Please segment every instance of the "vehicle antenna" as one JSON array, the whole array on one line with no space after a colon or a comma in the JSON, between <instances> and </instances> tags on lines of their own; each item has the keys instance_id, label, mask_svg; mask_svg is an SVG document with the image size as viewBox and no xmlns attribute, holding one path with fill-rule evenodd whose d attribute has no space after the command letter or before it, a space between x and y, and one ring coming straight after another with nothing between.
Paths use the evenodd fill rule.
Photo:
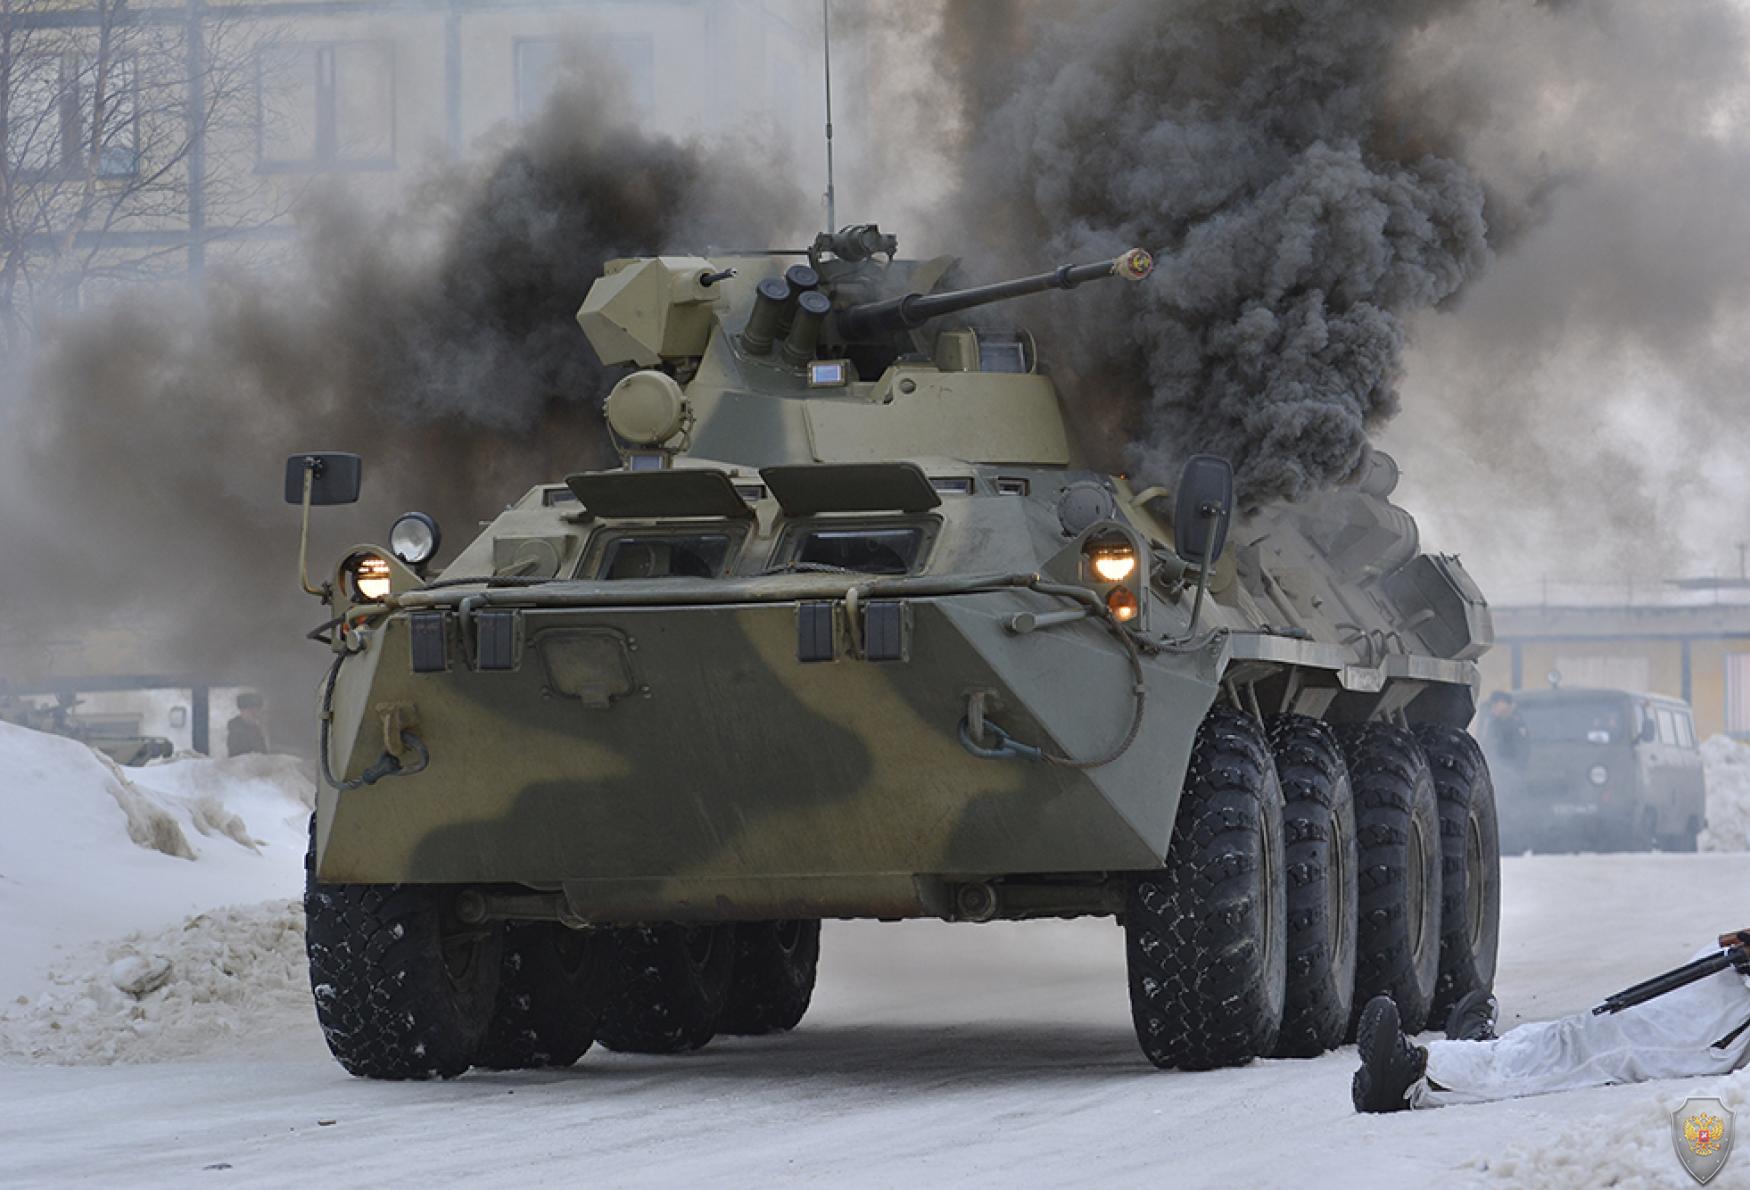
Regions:
<instances>
[{"instance_id":1,"label":"vehicle antenna","mask_svg":"<svg viewBox=\"0 0 1750 1190\"><path fill-rule=\"evenodd\" d=\"M826 231L830 234L836 226L833 160L833 130L831 100L830 35L829 0L822 0L823 28L823 53L825 84L825 125L827 182L825 194L826 218Z\"/></svg>"}]
</instances>

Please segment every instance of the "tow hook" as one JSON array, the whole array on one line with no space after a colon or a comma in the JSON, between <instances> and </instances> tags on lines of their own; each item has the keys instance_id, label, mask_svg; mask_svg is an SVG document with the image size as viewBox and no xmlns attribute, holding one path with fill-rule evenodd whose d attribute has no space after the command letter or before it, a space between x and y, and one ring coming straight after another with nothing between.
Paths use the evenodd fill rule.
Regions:
<instances>
[{"instance_id":1,"label":"tow hook","mask_svg":"<svg viewBox=\"0 0 1750 1190\"><path fill-rule=\"evenodd\" d=\"M959 722L958 733L960 742L969 753L982 759L1017 759L1038 762L1044 759L1042 750L1019 742L987 720L987 702L995 702L995 692L978 688L967 694L967 714Z\"/></svg>"}]
</instances>

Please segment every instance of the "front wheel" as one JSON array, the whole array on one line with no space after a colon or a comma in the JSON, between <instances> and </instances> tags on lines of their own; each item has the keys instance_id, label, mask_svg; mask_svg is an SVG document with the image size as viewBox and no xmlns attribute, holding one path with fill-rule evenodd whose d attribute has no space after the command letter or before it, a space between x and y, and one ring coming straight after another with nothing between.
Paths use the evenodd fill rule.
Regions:
<instances>
[{"instance_id":1,"label":"front wheel","mask_svg":"<svg viewBox=\"0 0 1750 1190\"><path fill-rule=\"evenodd\" d=\"M570 1067L591 1047L602 1008L606 970L601 939L592 931L578 931L551 921L512 924L506 931L497 1001L491 1024L475 1058L475 1065L499 1070Z\"/></svg>"},{"instance_id":2,"label":"front wheel","mask_svg":"<svg viewBox=\"0 0 1750 1190\"><path fill-rule=\"evenodd\" d=\"M800 1023L810 1004L815 982L819 955L820 921L794 919L768 922L743 923L736 925L736 957L727 1003L719 1030L726 1034L755 1035L792 1030Z\"/></svg>"},{"instance_id":3,"label":"front wheel","mask_svg":"<svg viewBox=\"0 0 1750 1190\"><path fill-rule=\"evenodd\" d=\"M612 964L609 995L596 1035L607 1048L621 1052L670 1054L699 1049L717 1034L727 1000L734 968L736 927L730 924L637 926L611 930Z\"/></svg>"},{"instance_id":4,"label":"front wheel","mask_svg":"<svg viewBox=\"0 0 1750 1190\"><path fill-rule=\"evenodd\" d=\"M1267 739L1256 720L1239 712L1216 707L1199 727L1165 864L1161 869L1132 873L1127 879L1125 922L1130 998L1140 1048L1155 1066L1195 1070L1242 1064L1275 1048L1283 1017L1287 951L1282 824L1283 800Z\"/></svg>"},{"instance_id":5,"label":"front wheel","mask_svg":"<svg viewBox=\"0 0 1750 1190\"><path fill-rule=\"evenodd\" d=\"M452 1078L466 1071L473 1062L491 1019L499 985L503 937L498 925L466 925L454 911L454 890L438 885L371 885L322 883L315 878L313 836L306 860L306 946L317 1017L332 1054L350 1074L374 1079Z\"/></svg>"}]
</instances>

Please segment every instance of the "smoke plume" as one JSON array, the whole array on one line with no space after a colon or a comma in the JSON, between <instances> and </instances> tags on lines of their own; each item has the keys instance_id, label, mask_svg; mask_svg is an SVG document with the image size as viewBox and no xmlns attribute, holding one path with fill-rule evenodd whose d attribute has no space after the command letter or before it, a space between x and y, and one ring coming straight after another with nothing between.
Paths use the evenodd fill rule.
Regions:
<instances>
[{"instance_id":1,"label":"smoke plume","mask_svg":"<svg viewBox=\"0 0 1750 1190\"><path fill-rule=\"evenodd\" d=\"M380 539L392 517L415 506L437 515L457 545L473 538L476 522L536 483L607 462L598 403L611 383L574 321L575 310L607 258L710 243L759 242L787 227L794 195L723 151L648 135L602 118L613 106L579 82L559 93L535 120L474 161L436 170L406 203L372 211L336 192L308 203L292 268L271 275L218 273L199 294L135 292L53 328L9 414L0 522L0 633L16 656L20 641L79 635L120 621L157 637L165 667L273 689L272 703L303 720L320 658L313 645L286 656L321 609L296 589L297 514L280 502L278 466L287 454L306 449L353 449L366 457L364 503L315 513L312 568L329 565L348 541Z\"/></svg>"},{"instance_id":2,"label":"smoke plume","mask_svg":"<svg viewBox=\"0 0 1750 1190\"><path fill-rule=\"evenodd\" d=\"M1292 498L1343 479L1360 463L1370 433L1397 411L1406 317L1451 299L1489 260L1484 189L1475 174L1427 135L1412 135L1391 82L1404 47L1447 0L1380 6L1337 0L1202 0L1174 5L1125 0L1115 4L950 6L940 45L954 61L977 64L960 78L969 223L995 235L1010 258L1093 259L1139 244L1158 253L1158 274L1138 292L1083 294L1059 304L1051 339L1086 390L1121 403L1123 427L1137 440L1129 461L1146 476L1169 478L1188 453L1208 450L1232 458L1244 499ZM1033 45L1007 68L982 56L979 31L995 17L998 29L1026 23Z\"/></svg>"},{"instance_id":3,"label":"smoke plume","mask_svg":"<svg viewBox=\"0 0 1750 1190\"><path fill-rule=\"evenodd\" d=\"M885 134L904 119L912 157L932 151L962 212L928 243L1013 272L1143 245L1160 256L1158 274L1139 291L1109 286L1041 300L1025 317L1107 461L1168 482L1182 457L1205 449L1233 457L1250 499L1290 496L1340 480L1378 439L1405 464L1405 497L1441 548L1460 550L1511 599L1540 574L1645 589L1674 572L1736 567L1750 452L1742 411L1750 354L1740 330L1750 314L1750 74L1744 5L1646 5L1627 0L1422 0L1386 5L1340 0L1121 0L1111 3L963 0L870 72L899 82L879 97ZM918 24L915 5L894 4L870 22L895 41Z\"/></svg>"}]
</instances>

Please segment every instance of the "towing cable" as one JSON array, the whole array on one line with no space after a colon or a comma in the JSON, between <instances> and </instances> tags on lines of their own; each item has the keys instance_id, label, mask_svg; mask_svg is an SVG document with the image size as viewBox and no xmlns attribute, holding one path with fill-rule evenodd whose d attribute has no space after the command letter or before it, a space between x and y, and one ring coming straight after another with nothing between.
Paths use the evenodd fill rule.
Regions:
<instances>
[{"instance_id":1,"label":"towing cable","mask_svg":"<svg viewBox=\"0 0 1750 1190\"><path fill-rule=\"evenodd\" d=\"M429 749L412 729L402 729L398 735L407 755L414 757L412 764L387 750L357 777L344 781L337 779L331 768L330 749L333 693L341 667L348 658L361 651L343 645L337 652L324 683L319 728L319 761L323 780L338 791L348 792L370 785L389 777L413 775L424 770L429 763Z\"/></svg>"},{"instance_id":2,"label":"towing cable","mask_svg":"<svg viewBox=\"0 0 1750 1190\"><path fill-rule=\"evenodd\" d=\"M1123 757L1139 736L1144 721L1147 693L1141 657L1146 642L1121 624L1092 592L1071 585L1044 582L1036 575L1025 586L1040 593L1071 598L1086 605L1099 622L1124 648L1132 680L1132 713L1128 729L1121 741L1105 754L1093 759L1078 759L1021 742L984 718L983 691L968 697L968 714L959 722L958 733L962 748L980 759L1022 760L1081 771L1104 767Z\"/></svg>"}]
</instances>

